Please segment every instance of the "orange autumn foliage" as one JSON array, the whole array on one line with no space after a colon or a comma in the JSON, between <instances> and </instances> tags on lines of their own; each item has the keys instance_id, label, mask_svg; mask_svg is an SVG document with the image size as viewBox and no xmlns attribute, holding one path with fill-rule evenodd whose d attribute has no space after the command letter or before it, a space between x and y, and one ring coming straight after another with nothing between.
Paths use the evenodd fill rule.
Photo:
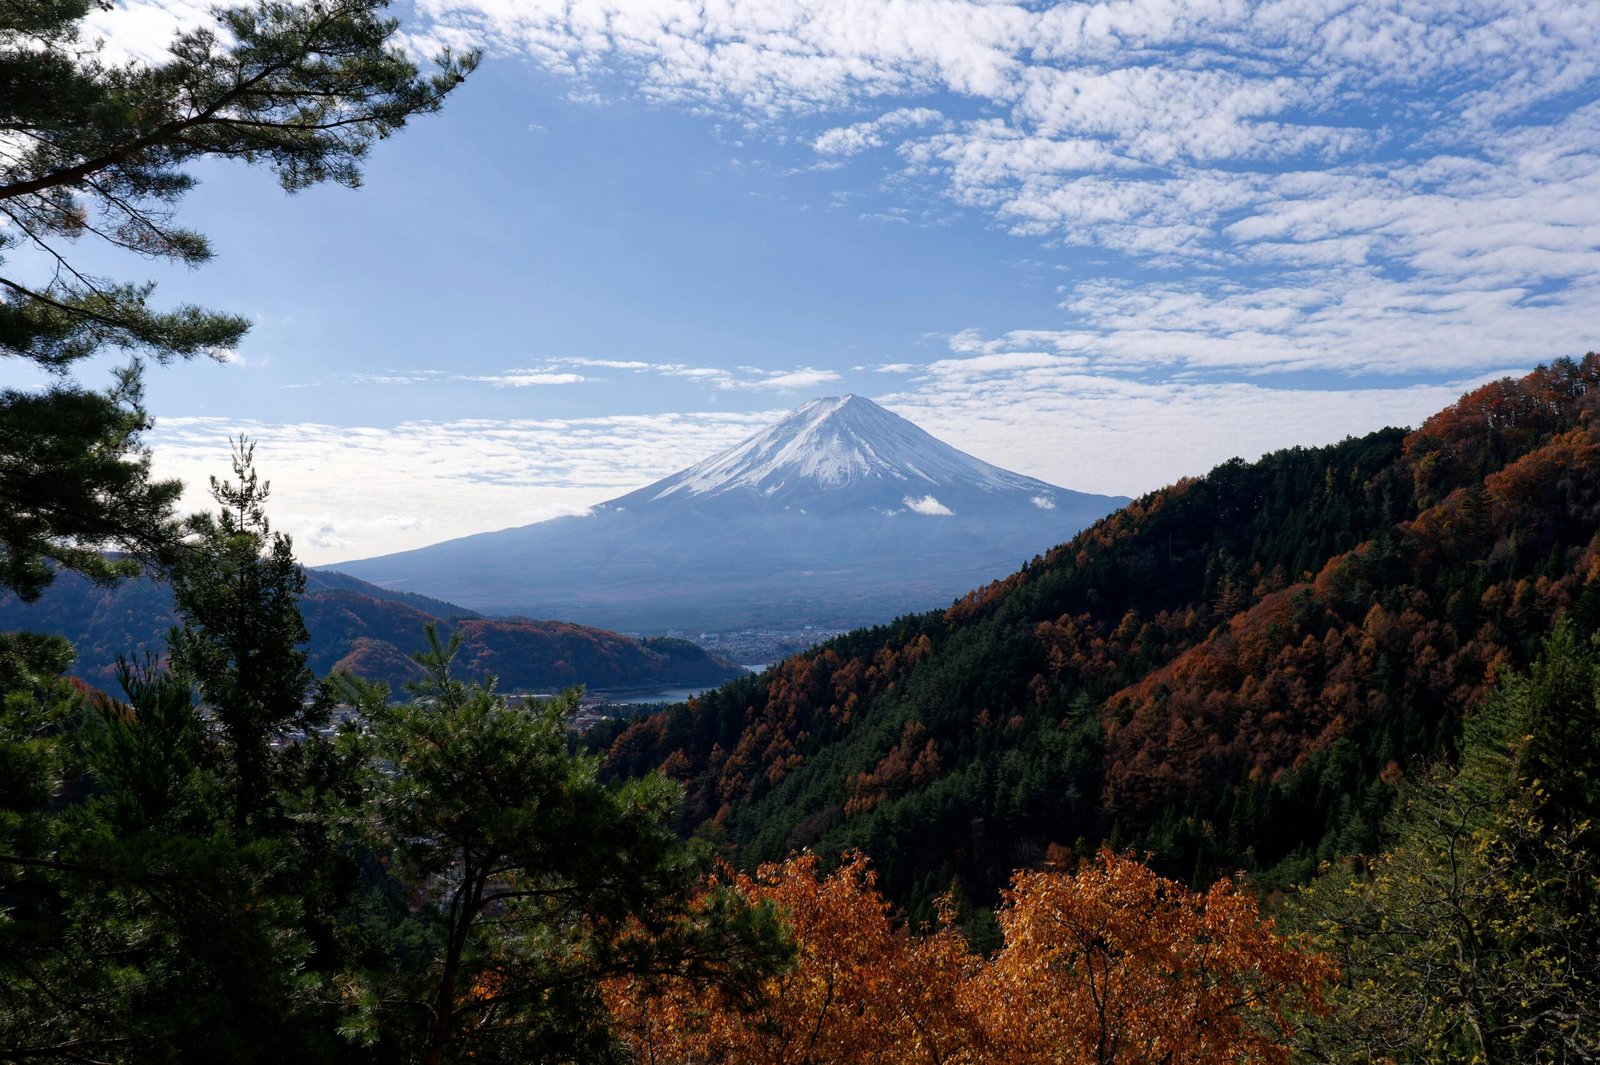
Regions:
<instances>
[{"instance_id":1,"label":"orange autumn foliage","mask_svg":"<svg viewBox=\"0 0 1600 1065\"><path fill-rule=\"evenodd\" d=\"M886 799L902 794L909 789L924 786L939 775L941 766L936 742L928 736L922 723L914 721L903 726L901 742L870 771L859 774L851 781L852 794L843 807L845 816L868 811Z\"/></svg>"},{"instance_id":2,"label":"orange autumn foliage","mask_svg":"<svg viewBox=\"0 0 1600 1065\"><path fill-rule=\"evenodd\" d=\"M1200 894L1158 876L1139 862L1104 851L1074 877L1051 871L1019 872L999 917L1006 945L966 992L985 1008L982 1014L994 1062L1142 1062L1184 1063L1287 1062L1290 1012L1301 1008L1322 1009L1321 986L1336 974L1330 960L1295 949L1259 913L1255 899L1227 880Z\"/></svg>"},{"instance_id":3,"label":"orange autumn foliage","mask_svg":"<svg viewBox=\"0 0 1600 1065\"><path fill-rule=\"evenodd\" d=\"M1006 946L990 959L971 952L947 913L941 929L919 937L896 928L865 858L856 854L826 878L818 878L818 860L809 853L734 879L735 890L752 902L772 902L786 914L799 952L796 965L767 982L764 1002L755 1010L685 983L616 982L607 989L608 1002L635 1060L652 1065L866 1065L927 1062L931 1065L1268 1062L1287 1061L1288 1016L1294 1009L1322 1010L1321 986L1335 975L1331 961L1297 949L1260 916L1254 899L1229 881L1198 894L1108 850L1074 875L1055 870L1018 873L999 916Z\"/></svg>"},{"instance_id":4,"label":"orange autumn foliage","mask_svg":"<svg viewBox=\"0 0 1600 1065\"><path fill-rule=\"evenodd\" d=\"M979 1060L966 1051L971 1029L957 995L974 960L958 933L948 928L918 939L897 930L864 857L856 855L826 878L819 879L817 858L809 853L734 879L734 888L751 903L772 902L785 913L799 953L794 968L767 981L764 1003L753 1012L719 994L680 983L648 990L636 981L611 985L607 994L617 1022L639 1063L755 1065L822 1065L826 1063L954 1063Z\"/></svg>"}]
</instances>

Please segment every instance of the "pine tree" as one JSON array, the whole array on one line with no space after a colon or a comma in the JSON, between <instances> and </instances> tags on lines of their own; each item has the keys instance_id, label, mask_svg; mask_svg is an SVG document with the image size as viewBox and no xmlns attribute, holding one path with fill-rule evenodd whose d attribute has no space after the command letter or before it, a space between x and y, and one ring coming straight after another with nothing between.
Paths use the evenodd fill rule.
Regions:
<instances>
[{"instance_id":1,"label":"pine tree","mask_svg":"<svg viewBox=\"0 0 1600 1065\"><path fill-rule=\"evenodd\" d=\"M252 446L241 438L234 456L234 481L211 483L222 512L194 518L173 580L185 626L172 635L174 676L150 661L119 670L126 702L87 692L59 677L71 658L63 640L0 633L0 1005L0 1059L131 1062L260 1062L345 1060L336 1027L342 1009L333 984L356 885L344 804L359 775L331 744L314 735L277 753L268 743L274 733L316 719L296 602L304 583L287 538L272 534L262 510L268 487L254 474Z\"/></svg>"},{"instance_id":2,"label":"pine tree","mask_svg":"<svg viewBox=\"0 0 1600 1065\"><path fill-rule=\"evenodd\" d=\"M432 931L433 957L403 973L370 968L343 978L351 999L363 1005L346 1027L362 1041L396 1043L410 1060L428 1062L614 1061L610 1017L601 997L602 981L630 975L648 982L669 977L748 999L759 982L789 955L772 908L748 905L723 888L692 902L690 894L704 863L670 828L669 813L682 793L658 773L612 785L599 779L599 757L577 753L567 725L582 692L574 688L551 700L512 702L485 683L466 683L450 673L461 635L442 642L429 626L429 648L415 657L426 673L407 703L391 703L387 687L341 678L340 683L370 729L373 845L421 903L418 916Z\"/></svg>"},{"instance_id":3,"label":"pine tree","mask_svg":"<svg viewBox=\"0 0 1600 1065\"><path fill-rule=\"evenodd\" d=\"M267 801L271 790L271 739L284 731L307 728L324 720L328 709L311 696L315 679L306 664L308 635L298 605L306 577L294 558L290 537L272 532L263 508L271 486L260 481L253 465L254 444L241 436L233 449L234 482L211 478L211 493L221 508L216 515L197 515L189 520L190 537L174 570L172 583L176 608L183 624L168 637L174 671L192 685L219 728L232 761L235 828L242 829Z\"/></svg>"},{"instance_id":4,"label":"pine tree","mask_svg":"<svg viewBox=\"0 0 1600 1065\"><path fill-rule=\"evenodd\" d=\"M161 62L110 64L80 34L91 0L17 0L0 5L0 124L9 145L0 165L0 356L47 370L58 378L48 388L0 391L0 586L34 599L50 579L53 563L106 579L129 568L102 560L99 550L111 546L144 558L158 557L174 538L175 482L152 482L139 434L150 424L140 398L141 361L227 356L248 330L244 316L188 305L161 311L150 304L154 286L95 277L73 261L73 246L87 238L140 256L200 266L213 255L205 236L174 223L177 204L195 181L183 168L206 157L267 164L289 192L328 180L355 187L370 143L394 133L413 115L431 112L476 63L476 56L439 56L437 73L424 77L394 43L397 23L382 17L384 0L313 0L217 10L216 24L181 30ZM105 392L87 389L67 375L81 361L110 350L134 357ZM46 266L33 281L6 267L12 249L27 249Z\"/></svg>"}]
</instances>

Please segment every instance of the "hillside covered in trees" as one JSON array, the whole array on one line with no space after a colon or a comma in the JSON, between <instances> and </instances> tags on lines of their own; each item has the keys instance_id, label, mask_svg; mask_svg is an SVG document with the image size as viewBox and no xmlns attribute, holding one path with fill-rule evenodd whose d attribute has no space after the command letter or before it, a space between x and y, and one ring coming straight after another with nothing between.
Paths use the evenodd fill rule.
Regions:
<instances>
[{"instance_id":1,"label":"hillside covered in trees","mask_svg":"<svg viewBox=\"0 0 1600 1065\"><path fill-rule=\"evenodd\" d=\"M1304 880L1322 859L1372 849L1399 779L1455 748L1463 716L1505 670L1525 665L1559 613L1586 635L1600 623L1600 391L1600 357L1591 355L1477 389L1412 432L1386 430L1324 448L1282 450L1251 464L1237 460L1144 497L1008 577L938 611L853 633L660 715L597 735L612 772L626 777L657 767L686 786L683 828L718 842L741 862L775 860L806 846L825 856L856 847L875 860L888 893L924 915L955 877L973 897L991 901L1014 869L1102 844L1151 855L1157 869L1202 885L1241 867L1271 884Z\"/></svg>"},{"instance_id":2,"label":"hillside covered in trees","mask_svg":"<svg viewBox=\"0 0 1600 1065\"><path fill-rule=\"evenodd\" d=\"M423 674L411 655L425 644L425 629L431 625L445 638L459 632L463 642L455 665L460 675L477 678L496 677L507 691L551 691L582 683L601 691L712 684L738 676L743 671L685 640L660 637L636 639L600 629L563 622L515 618L483 618L462 607L423 596L381 588L337 572L306 569L306 591L299 604L309 633L308 664L318 676L341 670L398 688ZM30 604L13 595L0 595L0 628L50 633L70 639L77 654L71 673L100 688L115 691L118 656L165 655L168 630L179 621L169 586L149 577L106 585L64 572Z\"/></svg>"}]
</instances>

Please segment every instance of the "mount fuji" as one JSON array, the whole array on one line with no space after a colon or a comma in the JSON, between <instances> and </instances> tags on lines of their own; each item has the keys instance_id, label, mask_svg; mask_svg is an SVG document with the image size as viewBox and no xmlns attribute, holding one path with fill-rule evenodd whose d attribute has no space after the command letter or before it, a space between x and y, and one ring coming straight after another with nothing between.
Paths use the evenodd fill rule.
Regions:
<instances>
[{"instance_id":1,"label":"mount fuji","mask_svg":"<svg viewBox=\"0 0 1600 1065\"><path fill-rule=\"evenodd\" d=\"M573 516L453 540L428 547L329 567L380 585L449 599L482 612L548 617L632 631L857 625L881 622L908 611L933 608L1002 575L1127 502L1126 498L1074 492L988 464L939 441L910 422L859 396L811 400L762 432L685 470Z\"/></svg>"}]
</instances>

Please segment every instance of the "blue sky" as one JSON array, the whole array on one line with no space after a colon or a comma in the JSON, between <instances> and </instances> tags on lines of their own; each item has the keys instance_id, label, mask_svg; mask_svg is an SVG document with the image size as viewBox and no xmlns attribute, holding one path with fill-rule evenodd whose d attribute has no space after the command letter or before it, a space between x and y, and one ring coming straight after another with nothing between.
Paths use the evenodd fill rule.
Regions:
<instances>
[{"instance_id":1,"label":"blue sky","mask_svg":"<svg viewBox=\"0 0 1600 1065\"><path fill-rule=\"evenodd\" d=\"M311 563L364 556L577 510L689 464L813 396L851 391L872 397L980 458L1075 489L1136 494L1235 456L1418 421L1476 382L1596 347L1600 269L1600 8L1567 0L1304 0L1017 4L971 0L426 0L397 12L420 53L444 43L485 48L485 63L444 108L373 151L364 188L282 195L265 172L209 166L179 217L214 238L219 258L195 273L95 258L108 275L159 278L158 298L239 309L257 323L232 363L155 368L149 386L158 470L198 483L225 468L228 434L248 430L275 491L274 517ZM149 55L173 22L203 18L203 4L127 4L99 21L111 49Z\"/></svg>"}]
</instances>

